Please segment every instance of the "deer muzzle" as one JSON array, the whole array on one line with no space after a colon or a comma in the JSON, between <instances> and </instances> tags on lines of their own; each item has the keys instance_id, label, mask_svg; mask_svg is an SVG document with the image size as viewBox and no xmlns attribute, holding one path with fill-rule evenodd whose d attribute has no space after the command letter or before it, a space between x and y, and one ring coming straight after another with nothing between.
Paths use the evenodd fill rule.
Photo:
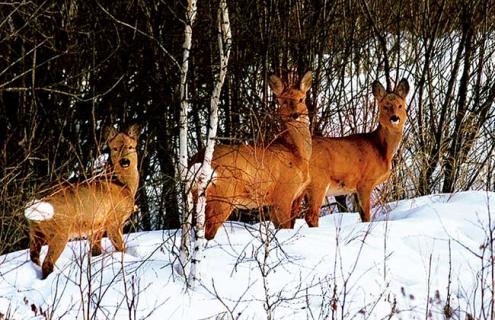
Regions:
<instances>
[{"instance_id":1,"label":"deer muzzle","mask_svg":"<svg viewBox=\"0 0 495 320\"><path fill-rule=\"evenodd\" d=\"M390 117L390 121L392 125L397 126L395 125L399 125L400 121L400 118L398 116L394 115Z\"/></svg>"},{"instance_id":2,"label":"deer muzzle","mask_svg":"<svg viewBox=\"0 0 495 320\"><path fill-rule=\"evenodd\" d=\"M300 113L298 112L294 112L290 114L290 117L295 120L296 120L300 117Z\"/></svg>"},{"instance_id":3,"label":"deer muzzle","mask_svg":"<svg viewBox=\"0 0 495 320\"><path fill-rule=\"evenodd\" d=\"M125 158L122 158L119 162L120 166L124 168L125 168L129 167L130 163L131 163L129 159Z\"/></svg>"}]
</instances>

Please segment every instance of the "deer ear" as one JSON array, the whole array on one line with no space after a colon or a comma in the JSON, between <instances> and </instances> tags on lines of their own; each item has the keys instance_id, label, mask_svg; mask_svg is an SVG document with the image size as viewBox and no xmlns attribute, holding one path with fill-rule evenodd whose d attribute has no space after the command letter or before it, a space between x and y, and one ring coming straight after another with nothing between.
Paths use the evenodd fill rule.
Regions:
<instances>
[{"instance_id":1,"label":"deer ear","mask_svg":"<svg viewBox=\"0 0 495 320\"><path fill-rule=\"evenodd\" d=\"M103 138L107 141L109 141L113 139L118 133L118 132L114 127L110 126L106 126L103 131Z\"/></svg>"},{"instance_id":2,"label":"deer ear","mask_svg":"<svg viewBox=\"0 0 495 320\"><path fill-rule=\"evenodd\" d=\"M372 92L374 96L377 100L380 100L385 96L386 92L386 91L382 84L377 80L375 80L372 84Z\"/></svg>"},{"instance_id":3,"label":"deer ear","mask_svg":"<svg viewBox=\"0 0 495 320\"><path fill-rule=\"evenodd\" d=\"M273 92L276 96L278 96L283 92L284 88L284 84L281 79L277 76L273 75L271 75L268 80L268 83Z\"/></svg>"},{"instance_id":4,"label":"deer ear","mask_svg":"<svg viewBox=\"0 0 495 320\"><path fill-rule=\"evenodd\" d=\"M138 140L139 134L140 136L141 129L141 125L137 124L134 124L129 127L128 128L126 132L128 136L134 139L134 140Z\"/></svg>"},{"instance_id":5,"label":"deer ear","mask_svg":"<svg viewBox=\"0 0 495 320\"><path fill-rule=\"evenodd\" d=\"M395 93L403 98L406 98L410 88L407 79L403 78L399 83L395 89L394 91Z\"/></svg>"},{"instance_id":6,"label":"deer ear","mask_svg":"<svg viewBox=\"0 0 495 320\"><path fill-rule=\"evenodd\" d=\"M303 77L300 82L300 90L304 92L305 93L308 91L311 86L312 82L312 73L311 71L307 71Z\"/></svg>"}]
</instances>

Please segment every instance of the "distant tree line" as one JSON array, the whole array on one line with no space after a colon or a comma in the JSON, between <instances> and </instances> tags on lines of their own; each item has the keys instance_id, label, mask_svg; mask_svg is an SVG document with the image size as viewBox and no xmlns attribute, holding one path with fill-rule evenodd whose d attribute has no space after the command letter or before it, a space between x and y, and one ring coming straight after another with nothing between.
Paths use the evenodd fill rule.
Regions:
<instances>
[{"instance_id":1,"label":"distant tree line","mask_svg":"<svg viewBox=\"0 0 495 320\"><path fill-rule=\"evenodd\" d=\"M227 74L220 98L218 141L224 143L270 143L279 131L267 79L273 73L286 77L294 73L301 75L307 70L314 70L313 84L308 100L313 133L334 136L367 131L376 125L376 111L370 93L371 82L378 78L391 89L404 76L413 85L409 97L409 118L403 143L395 162L394 175L376 192L375 201L382 202L437 192L453 192L471 189L495 190L495 6L492 0L389 1L247 0L228 2L233 40ZM138 193L139 214L134 217L131 230L148 230L180 227L177 165L180 100L180 74L186 1L94 1L21 1L0 3L0 253L27 246L23 211L25 203L38 195L54 181L92 173L94 160L102 151L102 128L112 123L142 123L143 130L140 153L141 187ZM199 1L188 72L189 120L189 153L193 154L204 147L207 129L209 102L218 65L217 48L217 1Z\"/></svg>"}]
</instances>

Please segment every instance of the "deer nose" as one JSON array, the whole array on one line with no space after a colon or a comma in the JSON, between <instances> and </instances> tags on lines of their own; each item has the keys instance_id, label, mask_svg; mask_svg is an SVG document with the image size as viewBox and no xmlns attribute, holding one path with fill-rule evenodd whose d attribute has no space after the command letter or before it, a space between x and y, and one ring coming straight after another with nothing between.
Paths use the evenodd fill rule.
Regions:
<instances>
[{"instance_id":1,"label":"deer nose","mask_svg":"<svg viewBox=\"0 0 495 320\"><path fill-rule=\"evenodd\" d=\"M390 120L393 125L395 125L399 124L400 120L400 118L398 116L394 115L390 117Z\"/></svg>"},{"instance_id":2,"label":"deer nose","mask_svg":"<svg viewBox=\"0 0 495 320\"><path fill-rule=\"evenodd\" d=\"M292 112L294 113L291 113L290 117L291 117L295 120L297 120L299 118L300 114L301 113L296 112Z\"/></svg>"},{"instance_id":3,"label":"deer nose","mask_svg":"<svg viewBox=\"0 0 495 320\"><path fill-rule=\"evenodd\" d=\"M120 160L119 163L123 168L125 168L129 166L130 164L130 160L126 158L124 158Z\"/></svg>"}]
</instances>

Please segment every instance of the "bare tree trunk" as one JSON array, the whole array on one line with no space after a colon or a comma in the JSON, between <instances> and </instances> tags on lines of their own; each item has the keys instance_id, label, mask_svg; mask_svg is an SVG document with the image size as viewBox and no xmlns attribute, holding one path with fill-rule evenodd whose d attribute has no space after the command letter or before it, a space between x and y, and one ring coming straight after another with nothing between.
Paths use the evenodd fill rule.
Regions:
<instances>
[{"instance_id":1,"label":"bare tree trunk","mask_svg":"<svg viewBox=\"0 0 495 320\"><path fill-rule=\"evenodd\" d=\"M463 31L466 35L466 40L464 44L464 61L463 72L460 80L459 89L459 99L457 111L455 117L455 126L452 135L452 141L446 158L444 167L445 175L442 192L447 193L454 192L456 179L456 167L462 165L458 162L459 158L460 148L462 145L463 134L462 132L464 119L468 109L468 86L471 77L470 68L472 61L473 47L472 49L473 33L472 26L466 24L464 31Z\"/></svg>"},{"instance_id":2,"label":"bare tree trunk","mask_svg":"<svg viewBox=\"0 0 495 320\"><path fill-rule=\"evenodd\" d=\"M201 263L203 259L203 250L206 242L204 229L206 202L205 190L213 175L213 171L211 165L213 155L218 124L218 108L221 90L225 79L230 53L232 41L227 2L226 0L220 0L220 3L217 16L219 32L218 37L218 43L220 59L220 68L211 97L208 139L203 162L199 177L199 183L197 187L198 200L196 207L196 226L195 224L196 237L194 247L194 255L192 261L190 277L190 282L194 288L197 281L201 279Z\"/></svg>"},{"instance_id":3,"label":"bare tree trunk","mask_svg":"<svg viewBox=\"0 0 495 320\"><path fill-rule=\"evenodd\" d=\"M427 76L431 67L431 63L436 40L438 36L439 27L445 4L445 0L443 0L439 8L431 33L425 33L423 40L425 44L424 62L418 83L418 121L417 128L418 138L417 140L421 150L433 150L425 155L422 161L422 170L420 170L419 183L419 194L423 195L430 194L432 189L431 176L439 161L441 147L444 139L442 135L444 132L444 125L446 114L446 108L441 109L440 118L438 129L429 128L435 132L432 139L433 148L426 142L431 139L427 135L428 128L426 124L426 118L424 108L424 94L427 83ZM424 15L428 14L425 11ZM445 107L449 106L446 103Z\"/></svg>"},{"instance_id":4,"label":"bare tree trunk","mask_svg":"<svg viewBox=\"0 0 495 320\"><path fill-rule=\"evenodd\" d=\"M184 205L182 215L182 230L180 252L179 259L180 265L178 271L184 275L188 275L190 266L189 261L190 253L191 231L192 219L191 210L193 206L192 197L190 192L191 186L191 181L187 174L188 168L188 154L187 149L188 141L187 137L188 127L187 119L189 106L187 87L187 76L189 65L189 59L192 42L192 28L197 12L196 0L188 0L188 6L186 10L186 14L183 49L183 58L180 77L180 97L181 101L180 120L179 143L179 174L183 188L182 197Z\"/></svg>"},{"instance_id":5,"label":"bare tree trunk","mask_svg":"<svg viewBox=\"0 0 495 320\"><path fill-rule=\"evenodd\" d=\"M453 93L455 89L456 81L463 55L466 38L466 33L463 32L456 55L451 72L451 76L448 82L444 100L439 111L436 112L439 118L439 122L435 129L433 124L431 125L433 133L433 146L431 148L424 164L424 169L421 170L422 174L421 178L423 182L420 186L420 194L423 195L430 194L434 188L433 175L442 156L442 149L446 143L445 141L450 134L445 126L445 124L448 119L447 114L453 99ZM433 109L430 115L430 123L433 116Z\"/></svg>"},{"instance_id":6,"label":"bare tree trunk","mask_svg":"<svg viewBox=\"0 0 495 320\"><path fill-rule=\"evenodd\" d=\"M392 90L391 84L390 69L390 65L387 46L386 39L379 29L370 12L369 6L365 0L363 0L362 3L363 10L366 15L376 37L379 43L380 48L381 48L383 55L384 70L386 78L386 86L387 90Z\"/></svg>"}]
</instances>

